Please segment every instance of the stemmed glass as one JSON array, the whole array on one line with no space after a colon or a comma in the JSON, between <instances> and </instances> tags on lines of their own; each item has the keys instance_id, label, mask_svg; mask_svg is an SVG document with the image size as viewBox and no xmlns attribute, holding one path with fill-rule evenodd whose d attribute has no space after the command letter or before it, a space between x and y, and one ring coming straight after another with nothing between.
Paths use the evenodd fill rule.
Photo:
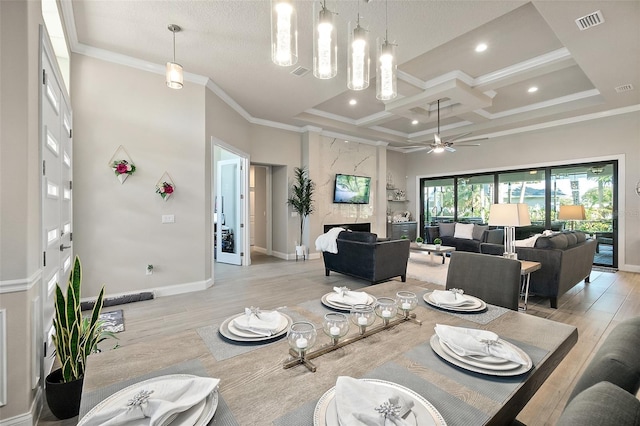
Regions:
<instances>
[{"instance_id":1,"label":"stemmed glass","mask_svg":"<svg viewBox=\"0 0 640 426\"><path fill-rule=\"evenodd\" d=\"M409 317L409 313L416 308L418 301L417 296L415 293L407 291L399 291L396 295L396 299L398 308L403 312L405 319Z\"/></svg>"},{"instance_id":2,"label":"stemmed glass","mask_svg":"<svg viewBox=\"0 0 640 426\"><path fill-rule=\"evenodd\" d=\"M367 327L374 323L376 318L373 307L369 305L365 304L357 304L352 306L350 313L351 321L359 327L359 331L361 335L365 333Z\"/></svg>"},{"instance_id":3,"label":"stemmed glass","mask_svg":"<svg viewBox=\"0 0 640 426\"><path fill-rule=\"evenodd\" d=\"M379 297L375 305L375 312L378 316L382 318L384 327L388 325L390 320L396 316L397 310L396 300L388 297Z\"/></svg>"},{"instance_id":4,"label":"stemmed glass","mask_svg":"<svg viewBox=\"0 0 640 426\"><path fill-rule=\"evenodd\" d=\"M347 316L342 313L327 313L324 317L323 325L323 329L326 334L332 339L332 344L335 345L338 343L339 338L344 337L348 333L349 327L349 320Z\"/></svg>"}]
</instances>

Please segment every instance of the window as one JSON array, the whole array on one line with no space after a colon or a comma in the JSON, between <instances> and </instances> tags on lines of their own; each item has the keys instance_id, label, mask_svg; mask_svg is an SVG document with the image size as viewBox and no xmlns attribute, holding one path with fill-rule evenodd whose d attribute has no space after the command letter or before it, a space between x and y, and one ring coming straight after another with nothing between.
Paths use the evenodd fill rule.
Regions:
<instances>
[{"instance_id":1,"label":"window","mask_svg":"<svg viewBox=\"0 0 640 426\"><path fill-rule=\"evenodd\" d=\"M498 174L499 185L497 203L523 203L527 204L529 208L530 218L532 224L545 225L545 205L546 189L545 170L532 169L520 171Z\"/></svg>"}]
</instances>

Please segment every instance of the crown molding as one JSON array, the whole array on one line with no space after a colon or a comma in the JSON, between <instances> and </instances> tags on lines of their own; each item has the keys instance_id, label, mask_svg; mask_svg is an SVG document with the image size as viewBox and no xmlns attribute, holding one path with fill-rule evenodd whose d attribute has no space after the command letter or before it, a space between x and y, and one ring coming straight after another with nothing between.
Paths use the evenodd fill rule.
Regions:
<instances>
[{"instance_id":1,"label":"crown molding","mask_svg":"<svg viewBox=\"0 0 640 426\"><path fill-rule=\"evenodd\" d=\"M483 109L482 111L488 115L482 114L481 115L492 120L522 113L524 113L536 110L576 101L600 95L600 92L596 89L593 89L581 92L533 104L527 105L527 106L504 111L495 114L487 113Z\"/></svg>"}]
</instances>

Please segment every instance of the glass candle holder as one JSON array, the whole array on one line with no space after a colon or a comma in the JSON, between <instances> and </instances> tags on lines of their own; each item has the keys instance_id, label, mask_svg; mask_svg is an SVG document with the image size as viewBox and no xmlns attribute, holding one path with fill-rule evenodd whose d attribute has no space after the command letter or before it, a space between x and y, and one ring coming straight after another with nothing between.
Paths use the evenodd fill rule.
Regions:
<instances>
[{"instance_id":1,"label":"glass candle holder","mask_svg":"<svg viewBox=\"0 0 640 426\"><path fill-rule=\"evenodd\" d=\"M384 326L388 325L389 321L396 316L397 310L396 300L388 297L382 297L377 299L375 306L375 314L382 318Z\"/></svg>"},{"instance_id":2,"label":"glass candle holder","mask_svg":"<svg viewBox=\"0 0 640 426\"><path fill-rule=\"evenodd\" d=\"M314 324L306 321L299 321L291 324L287 337L290 347L299 354L300 358L304 359L304 354L315 344L317 337L317 332Z\"/></svg>"},{"instance_id":3,"label":"glass candle holder","mask_svg":"<svg viewBox=\"0 0 640 426\"><path fill-rule=\"evenodd\" d=\"M323 325L323 329L326 334L332 339L332 344L335 345L338 343L339 338L344 337L348 333L349 327L349 320L346 314L340 313L327 313L324 317Z\"/></svg>"},{"instance_id":4,"label":"glass candle holder","mask_svg":"<svg viewBox=\"0 0 640 426\"><path fill-rule=\"evenodd\" d=\"M414 310L417 306L418 301L417 296L415 293L407 291L399 291L396 295L396 299L398 308L403 312L405 318L408 318L410 311Z\"/></svg>"},{"instance_id":5,"label":"glass candle holder","mask_svg":"<svg viewBox=\"0 0 640 426\"><path fill-rule=\"evenodd\" d=\"M358 326L360 334L364 334L368 326L372 325L375 321L376 316L374 312L374 308L372 306L364 304L356 304L351 308L350 313L351 320L354 324Z\"/></svg>"}]
</instances>

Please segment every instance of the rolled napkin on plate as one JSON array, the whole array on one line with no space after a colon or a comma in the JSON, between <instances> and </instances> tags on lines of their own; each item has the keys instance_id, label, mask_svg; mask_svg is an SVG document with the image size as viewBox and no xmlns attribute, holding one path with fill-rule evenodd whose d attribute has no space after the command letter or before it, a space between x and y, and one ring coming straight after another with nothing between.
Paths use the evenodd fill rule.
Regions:
<instances>
[{"instance_id":1,"label":"rolled napkin on plate","mask_svg":"<svg viewBox=\"0 0 640 426\"><path fill-rule=\"evenodd\" d=\"M245 314L237 317L233 319L233 325L240 329L252 332L264 336L270 336L280 331L280 328L282 316L278 311L261 311L257 308L252 307L250 308L245 308Z\"/></svg>"},{"instance_id":2,"label":"rolled napkin on plate","mask_svg":"<svg viewBox=\"0 0 640 426\"><path fill-rule=\"evenodd\" d=\"M335 391L335 399L339 425L388 426L392 425L399 426L408 426L413 424L406 421L406 417L411 414L414 402L405 398L392 388L369 381L361 380L346 376L341 376L337 379Z\"/></svg>"},{"instance_id":3,"label":"rolled napkin on plate","mask_svg":"<svg viewBox=\"0 0 640 426\"><path fill-rule=\"evenodd\" d=\"M458 327L437 324L435 330L441 342L443 342L453 351L460 356L465 356L476 355L485 356L489 355L511 361L521 365L525 365L529 362L524 359L516 352L511 348L500 341L498 335L490 331Z\"/></svg>"},{"instance_id":4,"label":"rolled napkin on plate","mask_svg":"<svg viewBox=\"0 0 640 426\"><path fill-rule=\"evenodd\" d=\"M352 291L345 287L333 287L335 293L328 294L327 299L333 302L351 305L360 304L368 304L370 300L368 294L364 292Z\"/></svg>"},{"instance_id":5,"label":"rolled napkin on plate","mask_svg":"<svg viewBox=\"0 0 640 426\"><path fill-rule=\"evenodd\" d=\"M434 290L431 294L431 298L433 302L439 305L451 307L456 307L476 304L475 300L463 294L463 290L453 289L448 290Z\"/></svg>"},{"instance_id":6,"label":"rolled napkin on plate","mask_svg":"<svg viewBox=\"0 0 640 426\"><path fill-rule=\"evenodd\" d=\"M87 419L81 419L79 424L83 426L111 426L126 425L165 426L171 424L194 424L205 421L211 414L213 398L217 398L216 394L220 379L192 376L176 375L176 377L170 376L150 380L138 387L134 385L119 392L130 392L128 402L112 407L106 407L92 415L88 412Z\"/></svg>"}]
</instances>

